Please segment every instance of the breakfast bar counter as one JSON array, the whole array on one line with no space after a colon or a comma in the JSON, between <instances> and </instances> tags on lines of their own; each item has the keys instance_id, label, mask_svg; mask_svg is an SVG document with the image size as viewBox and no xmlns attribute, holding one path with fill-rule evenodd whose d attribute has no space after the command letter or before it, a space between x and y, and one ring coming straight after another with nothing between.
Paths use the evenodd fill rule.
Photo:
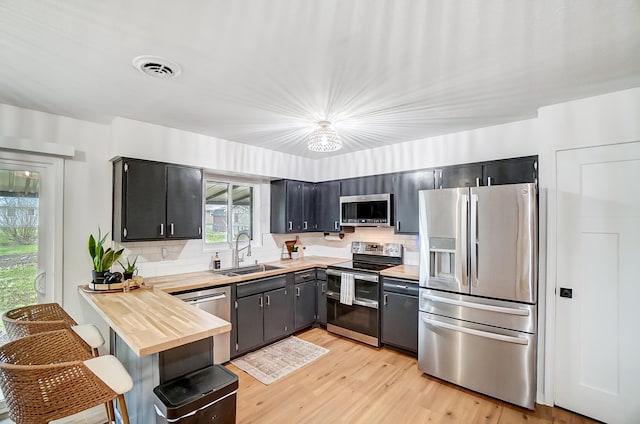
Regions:
<instances>
[{"instance_id":1,"label":"breakfast bar counter","mask_svg":"<svg viewBox=\"0 0 640 424\"><path fill-rule=\"evenodd\" d=\"M160 290L145 288L134 289L127 292L109 293L91 292L80 287L79 293L98 313L110 327L135 354L140 357L160 352L210 337L231 330L231 323L192 306Z\"/></svg>"},{"instance_id":2,"label":"breakfast bar counter","mask_svg":"<svg viewBox=\"0 0 640 424\"><path fill-rule=\"evenodd\" d=\"M84 286L79 288L80 294L98 313L110 327L110 353L116 356L123 365L134 381L133 389L125 394L131 423L153 424L157 421L154 406L153 388L169 380L213 364L213 335L231 331L231 323L192 306L163 291L146 287L134 289L127 292L90 292Z\"/></svg>"}]
</instances>

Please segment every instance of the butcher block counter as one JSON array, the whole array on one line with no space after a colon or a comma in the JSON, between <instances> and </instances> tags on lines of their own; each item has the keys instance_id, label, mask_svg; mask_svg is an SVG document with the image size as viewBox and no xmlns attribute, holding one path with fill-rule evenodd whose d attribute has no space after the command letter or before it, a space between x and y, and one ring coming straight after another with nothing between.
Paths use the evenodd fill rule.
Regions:
<instances>
[{"instance_id":1,"label":"butcher block counter","mask_svg":"<svg viewBox=\"0 0 640 424\"><path fill-rule=\"evenodd\" d=\"M379 272L382 276L386 276L405 279L419 281L419 267L415 265L400 265L394 267L385 269Z\"/></svg>"},{"instance_id":2,"label":"butcher block counter","mask_svg":"<svg viewBox=\"0 0 640 424\"><path fill-rule=\"evenodd\" d=\"M136 289L126 292L110 293L88 292L81 288L79 293L98 313L110 327L129 347L139 357L160 352L219 334L231 331L231 323L192 306L160 290L144 288Z\"/></svg>"},{"instance_id":3,"label":"butcher block counter","mask_svg":"<svg viewBox=\"0 0 640 424\"><path fill-rule=\"evenodd\" d=\"M281 268L262 272L231 277L217 274L211 271L204 271L145 278L145 285L150 285L157 289L170 293L229 284L252 280L257 278L261 278L298 271L311 268L325 268L330 265L346 261L349 259L318 256L311 256L293 260L283 260L265 263L271 265Z\"/></svg>"}]
</instances>

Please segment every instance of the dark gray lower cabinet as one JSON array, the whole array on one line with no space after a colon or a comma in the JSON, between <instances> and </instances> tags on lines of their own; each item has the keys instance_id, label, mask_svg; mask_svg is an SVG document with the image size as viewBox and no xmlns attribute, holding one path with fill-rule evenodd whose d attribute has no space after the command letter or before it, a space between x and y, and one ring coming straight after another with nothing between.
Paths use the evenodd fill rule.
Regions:
<instances>
[{"instance_id":1,"label":"dark gray lower cabinet","mask_svg":"<svg viewBox=\"0 0 640 424\"><path fill-rule=\"evenodd\" d=\"M386 345L391 345L417 354L418 336L418 294L419 290L417 282L408 280L384 277L383 282L382 336L382 342Z\"/></svg>"},{"instance_id":2,"label":"dark gray lower cabinet","mask_svg":"<svg viewBox=\"0 0 640 424\"><path fill-rule=\"evenodd\" d=\"M283 288L263 293L264 299L264 342L269 342L279 338L287 333L290 329L288 325L288 320L290 308L287 299L287 295L286 288Z\"/></svg>"},{"instance_id":3,"label":"dark gray lower cabinet","mask_svg":"<svg viewBox=\"0 0 640 424\"><path fill-rule=\"evenodd\" d=\"M264 333L263 329L264 317L264 301L262 293L237 299L237 352L245 351L262 344L264 340Z\"/></svg>"},{"instance_id":4,"label":"dark gray lower cabinet","mask_svg":"<svg viewBox=\"0 0 640 424\"><path fill-rule=\"evenodd\" d=\"M231 336L236 338L232 342L231 356L234 357L278 339L292 332L293 328L291 316L293 303L291 296L291 290L288 284L286 274L237 284L231 293L235 293L235 313L232 318L232 325L235 321L236 327Z\"/></svg>"},{"instance_id":5,"label":"dark gray lower cabinet","mask_svg":"<svg viewBox=\"0 0 640 424\"><path fill-rule=\"evenodd\" d=\"M296 284L294 289L295 331L314 324L315 319L316 305L315 280L311 280L302 283Z\"/></svg>"},{"instance_id":6,"label":"dark gray lower cabinet","mask_svg":"<svg viewBox=\"0 0 640 424\"><path fill-rule=\"evenodd\" d=\"M325 327L327 323L327 306L326 293L327 287L326 274L326 270L322 269L316 269L316 296L317 322Z\"/></svg>"}]
</instances>

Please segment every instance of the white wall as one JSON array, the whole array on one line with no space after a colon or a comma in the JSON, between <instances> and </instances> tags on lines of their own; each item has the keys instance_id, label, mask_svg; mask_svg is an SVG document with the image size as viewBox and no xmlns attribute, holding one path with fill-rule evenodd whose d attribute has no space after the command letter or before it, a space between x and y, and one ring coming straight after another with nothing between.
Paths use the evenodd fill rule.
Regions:
<instances>
[{"instance_id":1,"label":"white wall","mask_svg":"<svg viewBox=\"0 0 640 424\"><path fill-rule=\"evenodd\" d=\"M99 227L111 229L111 157L128 156L198 166L219 172L318 181L536 154L540 156L540 188L548 197L547 219L547 271L541 277L540 312L545 311L547 322L553 322L555 306L553 291L555 283L555 152L561 149L626 142L640 139L640 87L623 91L542 108L538 118L416 141L314 161L177 130L119 118L109 125L85 122L4 105L0 105L0 127L1 135L72 145L77 149L77 155L65 164L64 275L64 305L77 319L92 322L94 317L76 293L76 286L87 282L91 265L85 246L88 235ZM156 274L200 269L209 262L211 252L204 252L198 241L130 245L149 256L140 273ZM360 230L339 242L327 241L316 235L302 235L306 255L315 254L348 257L348 242L353 239L399 241L408 246L407 262L416 262L415 237L398 237L386 230ZM553 403L553 325L541 328L542 345L540 355L539 401ZM262 248L255 250L255 259L278 259L281 242L291 237L262 234ZM261 208L268 210L268 184L262 190ZM168 258L157 257L162 246L167 247ZM228 252L223 252L223 262L230 263ZM265 232L267 218L263 217Z\"/></svg>"}]
</instances>

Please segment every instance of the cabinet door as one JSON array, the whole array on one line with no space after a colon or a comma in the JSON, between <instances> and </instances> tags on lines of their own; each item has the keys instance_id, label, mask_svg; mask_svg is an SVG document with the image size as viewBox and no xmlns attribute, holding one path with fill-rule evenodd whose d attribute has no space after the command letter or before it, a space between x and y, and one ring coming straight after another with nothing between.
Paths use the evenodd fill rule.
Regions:
<instances>
[{"instance_id":1,"label":"cabinet door","mask_svg":"<svg viewBox=\"0 0 640 424\"><path fill-rule=\"evenodd\" d=\"M294 292L294 298L295 318L294 320L295 330L310 326L315 321L316 307L315 280L305 282L295 285Z\"/></svg>"},{"instance_id":2,"label":"cabinet door","mask_svg":"<svg viewBox=\"0 0 640 424\"><path fill-rule=\"evenodd\" d=\"M166 235L166 165L161 163L129 159L125 159L123 168L124 174L123 178L122 205L122 229L120 229L123 241L163 239Z\"/></svg>"},{"instance_id":3,"label":"cabinet door","mask_svg":"<svg viewBox=\"0 0 640 424\"><path fill-rule=\"evenodd\" d=\"M201 169L169 165L167 165L167 238L188 238L197 239L202 237L202 211L203 207L202 200L202 173Z\"/></svg>"},{"instance_id":4,"label":"cabinet door","mask_svg":"<svg viewBox=\"0 0 640 424\"><path fill-rule=\"evenodd\" d=\"M302 206L302 191L303 183L299 181L286 181L286 200L285 198L286 205L285 209L286 211L285 215L286 219L286 232L302 232L303 221L302 217L303 213Z\"/></svg>"},{"instance_id":5,"label":"cabinet door","mask_svg":"<svg viewBox=\"0 0 640 424\"><path fill-rule=\"evenodd\" d=\"M482 185L483 171L483 166L479 164L477 165L470 165L454 166L442 169L441 180L441 188L475 187L478 181Z\"/></svg>"},{"instance_id":6,"label":"cabinet door","mask_svg":"<svg viewBox=\"0 0 640 424\"><path fill-rule=\"evenodd\" d=\"M435 185L434 171L416 171L412 172L398 174L395 179L394 197L395 209L395 233L402 234L417 234L419 230L418 225L418 217L419 213L418 208L418 190L433 189Z\"/></svg>"},{"instance_id":7,"label":"cabinet door","mask_svg":"<svg viewBox=\"0 0 640 424\"><path fill-rule=\"evenodd\" d=\"M291 306L287 300L286 289L283 288L270 291L264 293L264 341L267 342L278 338L286 334L289 329L287 324Z\"/></svg>"},{"instance_id":8,"label":"cabinet door","mask_svg":"<svg viewBox=\"0 0 640 424\"><path fill-rule=\"evenodd\" d=\"M326 280L316 280L316 291L317 313L317 321L321 324L326 326L327 322L326 295Z\"/></svg>"},{"instance_id":9,"label":"cabinet door","mask_svg":"<svg viewBox=\"0 0 640 424\"><path fill-rule=\"evenodd\" d=\"M237 299L237 336L238 352L242 352L262 344L264 339L264 334L263 330L264 324L264 299L262 294L258 294Z\"/></svg>"},{"instance_id":10,"label":"cabinet door","mask_svg":"<svg viewBox=\"0 0 640 424\"><path fill-rule=\"evenodd\" d=\"M340 231L339 221L340 219L340 189L341 185L340 181L330 181L316 184L316 229L319 231L329 232Z\"/></svg>"},{"instance_id":11,"label":"cabinet door","mask_svg":"<svg viewBox=\"0 0 640 424\"><path fill-rule=\"evenodd\" d=\"M302 183L302 230L311 232L315 231L316 225L316 191L314 183Z\"/></svg>"},{"instance_id":12,"label":"cabinet door","mask_svg":"<svg viewBox=\"0 0 640 424\"><path fill-rule=\"evenodd\" d=\"M342 180L341 191L341 195L345 196L387 193L392 192L393 188L393 177L392 173L387 175L375 175L353 178Z\"/></svg>"},{"instance_id":13,"label":"cabinet door","mask_svg":"<svg viewBox=\"0 0 640 424\"><path fill-rule=\"evenodd\" d=\"M413 352L417 352L418 337L418 297L389 292L384 291L383 296L382 325L382 340L384 344L390 344Z\"/></svg>"},{"instance_id":14,"label":"cabinet door","mask_svg":"<svg viewBox=\"0 0 640 424\"><path fill-rule=\"evenodd\" d=\"M491 185L514 184L525 183L532 183L536 182L537 176L537 157L526 157L489 162L484 165L484 185Z\"/></svg>"}]
</instances>

